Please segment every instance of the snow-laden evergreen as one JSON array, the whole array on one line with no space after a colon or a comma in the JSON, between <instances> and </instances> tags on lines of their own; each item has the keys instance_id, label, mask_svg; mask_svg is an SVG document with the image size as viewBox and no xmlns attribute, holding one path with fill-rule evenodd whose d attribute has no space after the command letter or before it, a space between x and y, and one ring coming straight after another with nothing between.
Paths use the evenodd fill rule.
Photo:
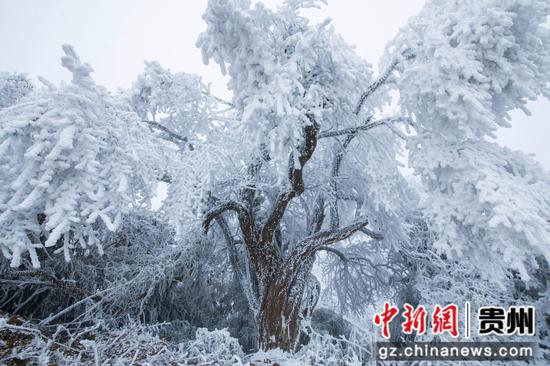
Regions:
<instances>
[{"instance_id":1,"label":"snow-laden evergreen","mask_svg":"<svg viewBox=\"0 0 550 366\"><path fill-rule=\"evenodd\" d=\"M425 214L438 234L437 246L445 249L454 257L466 257L488 276L503 278L505 270L511 266L527 276L524 260L532 261L534 252L549 256L550 228L547 221L550 213L550 178L529 156L499 146L490 140L497 128L510 126L510 110L521 109L527 113L527 102L541 96L549 97L550 63L550 32L545 24L550 6L546 1L431 1L400 33L389 45L389 55L404 49L412 50L416 57L407 62L397 82L402 110L415 120L416 134L408 140L409 164L424 183L427 199L423 206Z\"/></svg>"},{"instance_id":2,"label":"snow-laden evergreen","mask_svg":"<svg viewBox=\"0 0 550 366\"><path fill-rule=\"evenodd\" d=\"M34 267L40 267L39 250L43 248L64 254L65 260L69 261L73 252L80 249L87 251L92 248L102 254L102 245L97 236L99 223L112 231L117 229L122 215L136 205L146 195L155 178L142 157L149 139L143 139L149 132L129 108L115 99L104 89L95 85L90 75L92 68L81 61L70 46L64 46L63 66L73 74L71 85L37 89L17 104L0 111L0 163L2 170L0 177L0 232L2 253L11 260L12 267L19 267L23 256L28 254Z\"/></svg>"}]
</instances>

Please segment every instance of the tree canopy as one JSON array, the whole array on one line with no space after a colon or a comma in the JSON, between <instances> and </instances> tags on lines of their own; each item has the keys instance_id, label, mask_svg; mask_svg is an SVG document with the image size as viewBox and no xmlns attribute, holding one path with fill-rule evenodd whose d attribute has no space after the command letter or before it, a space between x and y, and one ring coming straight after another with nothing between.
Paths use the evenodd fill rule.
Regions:
<instances>
[{"instance_id":1,"label":"tree canopy","mask_svg":"<svg viewBox=\"0 0 550 366\"><path fill-rule=\"evenodd\" d=\"M70 84L34 86L23 74L0 73L0 248L12 267L39 267L54 254L63 253L65 261L104 254L103 246L134 248L130 240L145 245L158 241L159 260L173 261L171 269L136 276L138 282L151 275L156 283L145 290L136 284L140 298L165 299L175 277L176 266L186 266L187 282L204 275L198 303L231 293L215 306L245 318L216 320L255 337L262 347L296 351L303 340L302 320L310 319L319 301L345 312L363 313L385 295L403 303L433 298L444 290L450 299L488 296L490 283L497 283L509 296L514 280L529 283L544 293L544 278L550 258L550 175L530 156L495 143L495 131L511 126L510 112L519 109L527 112L528 101L550 96L550 31L546 24L550 3L538 0L432 0L390 41L377 72L342 39L328 20L315 25L301 13L303 8L322 6L323 1L286 0L277 10L245 0L210 0L203 16L207 28L196 41L205 63L213 61L228 78L231 101L216 97L198 76L164 69L158 62L146 62L144 71L129 90L113 93L93 82L91 66L81 61L72 47L64 44L62 64L73 76ZM202 317L178 308L177 314L155 308L147 321L188 316L191 323ZM167 196L157 213L150 209L160 183L167 185ZM150 230L148 235L127 223L135 219ZM458 289L446 288L453 275ZM193 258L209 268L193 268ZM154 262L143 248L135 252ZM121 276L125 281L135 273L129 269ZM142 317L145 300L137 306Z\"/></svg>"}]
</instances>

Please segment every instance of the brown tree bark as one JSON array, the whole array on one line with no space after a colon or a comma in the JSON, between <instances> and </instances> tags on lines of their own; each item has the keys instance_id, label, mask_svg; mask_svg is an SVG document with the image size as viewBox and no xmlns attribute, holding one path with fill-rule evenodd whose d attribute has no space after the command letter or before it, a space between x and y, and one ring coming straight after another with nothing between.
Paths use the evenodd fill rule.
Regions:
<instances>
[{"instance_id":1,"label":"brown tree bark","mask_svg":"<svg viewBox=\"0 0 550 366\"><path fill-rule=\"evenodd\" d=\"M300 255L298 251L293 251L294 256L289 258L273 277L268 286L262 300L259 316L259 323L260 344L264 349L280 348L286 351L295 351L300 342L300 320L309 314L313 309L304 309L305 291L314 262L313 254Z\"/></svg>"},{"instance_id":2,"label":"brown tree bark","mask_svg":"<svg viewBox=\"0 0 550 366\"><path fill-rule=\"evenodd\" d=\"M299 319L301 304L301 298L297 296L293 297L287 295L291 292L292 284L283 278L274 280L268 287L262 301L259 316L259 323L260 344L262 348L267 349L280 348L286 351L294 351L298 345L300 324Z\"/></svg>"}]
</instances>

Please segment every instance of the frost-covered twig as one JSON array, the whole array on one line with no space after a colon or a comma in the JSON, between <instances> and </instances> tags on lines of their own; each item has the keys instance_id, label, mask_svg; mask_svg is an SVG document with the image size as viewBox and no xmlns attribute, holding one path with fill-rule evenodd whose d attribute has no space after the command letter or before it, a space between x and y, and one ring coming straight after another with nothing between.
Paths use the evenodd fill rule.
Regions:
<instances>
[{"instance_id":1,"label":"frost-covered twig","mask_svg":"<svg viewBox=\"0 0 550 366\"><path fill-rule=\"evenodd\" d=\"M258 298L258 294L253 290L251 274L250 271L242 271L239 264L238 254L235 241L230 231L230 229L225 219L221 215L217 215L216 221L220 227L227 245L229 255L229 259L235 275L240 286L247 300L249 307L256 316L259 310ZM244 264L246 270L250 265L248 255L244 256L245 263Z\"/></svg>"},{"instance_id":2,"label":"frost-covered twig","mask_svg":"<svg viewBox=\"0 0 550 366\"><path fill-rule=\"evenodd\" d=\"M43 339L67 350L73 351L78 353L80 350L62 343L60 343L48 337L42 333L39 329L27 327L4 323L5 324L0 324L0 329L4 328L13 331L21 332L38 336Z\"/></svg>"},{"instance_id":3,"label":"frost-covered twig","mask_svg":"<svg viewBox=\"0 0 550 366\"><path fill-rule=\"evenodd\" d=\"M363 228L359 230L361 231L361 232L367 235L373 239L378 240L383 240L384 238L383 234L370 230L366 228Z\"/></svg>"},{"instance_id":4,"label":"frost-covered twig","mask_svg":"<svg viewBox=\"0 0 550 366\"><path fill-rule=\"evenodd\" d=\"M334 137L352 134L362 131L366 131L379 126L388 124L401 122L410 123L410 119L406 117L390 117L388 118L381 119L365 125L355 127L351 127L333 131L324 131L319 133L318 138L320 139L330 137Z\"/></svg>"},{"instance_id":5,"label":"frost-covered twig","mask_svg":"<svg viewBox=\"0 0 550 366\"><path fill-rule=\"evenodd\" d=\"M235 106L234 104L223 99L212 94L208 91L202 91L201 93L205 96L209 97L222 104L224 104L232 108L236 107Z\"/></svg>"},{"instance_id":6,"label":"frost-covered twig","mask_svg":"<svg viewBox=\"0 0 550 366\"><path fill-rule=\"evenodd\" d=\"M362 218L347 226L334 230L325 230L311 236L301 241L298 245L298 253L312 253L316 251L320 248L346 239L368 224L368 218Z\"/></svg>"},{"instance_id":7,"label":"frost-covered twig","mask_svg":"<svg viewBox=\"0 0 550 366\"><path fill-rule=\"evenodd\" d=\"M374 82L369 85L366 90L360 97L358 101L354 110L354 115L358 116L364 104L370 95L371 95L381 86L386 83L392 73L396 70L397 66L401 63L403 59L407 60L411 59L415 57L413 53L409 50L405 50L401 55L401 57L396 57L385 70Z\"/></svg>"},{"instance_id":8,"label":"frost-covered twig","mask_svg":"<svg viewBox=\"0 0 550 366\"><path fill-rule=\"evenodd\" d=\"M188 138L184 136L181 136L163 125L157 122L149 120L143 120L143 122L144 122L150 126L161 131L167 135L168 135L170 141L175 143L179 145L181 143L188 143Z\"/></svg>"}]
</instances>

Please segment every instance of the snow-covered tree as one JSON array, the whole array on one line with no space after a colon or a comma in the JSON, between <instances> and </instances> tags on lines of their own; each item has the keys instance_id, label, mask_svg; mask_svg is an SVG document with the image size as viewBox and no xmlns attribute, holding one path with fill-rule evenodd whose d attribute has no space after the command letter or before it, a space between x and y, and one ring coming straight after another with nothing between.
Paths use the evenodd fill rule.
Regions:
<instances>
[{"instance_id":1,"label":"snow-covered tree","mask_svg":"<svg viewBox=\"0 0 550 366\"><path fill-rule=\"evenodd\" d=\"M527 111L526 103L540 96L550 97L550 32L545 25L550 5L543 1L511 1L433 1L428 3L420 14L411 21L390 44L389 55L405 49L412 51L416 57L407 61L396 83L403 112L415 120L416 135L408 140L409 163L423 182L427 199L424 205L424 212L434 231L438 233L437 246L446 250L453 256L465 256L487 275L503 279L507 267L516 268L526 275L525 264L534 260L534 253L549 255L550 229L548 222L550 211L550 178L530 157L502 147L489 140L498 128L509 126L509 111L516 109Z\"/></svg>"},{"instance_id":2,"label":"snow-covered tree","mask_svg":"<svg viewBox=\"0 0 550 366\"><path fill-rule=\"evenodd\" d=\"M116 230L122 218L146 208L150 194L160 179L168 185L167 197L156 217L175 227L174 233L125 240L124 248L142 242L148 262L125 258L126 263L147 263L146 268L128 268L124 276L140 279L139 286L120 293L116 305L128 301L128 313L138 312L145 321L173 321L176 316L204 319L210 308L231 312L206 326L228 326L236 333L255 325L261 347L295 351L302 340L302 320L311 317L320 298L321 283L314 274L324 274L327 294L344 311L360 312L383 296L401 303L441 297L446 290L451 299L496 295L488 290L496 278L502 293L516 285L534 286L543 293L550 251L550 177L530 156L502 147L491 140L498 128L510 126L510 112L541 96L550 97L550 31L544 24L550 11L547 0L431 0L389 44L378 74L336 32L328 20L315 25L300 13L305 8L321 6L325 1L287 0L276 10L245 0L210 0L203 16L207 27L197 41L205 62L215 61L229 80L231 102L213 96L198 76L170 71L150 61L131 89L115 97L93 83L90 66L81 62L71 48L65 45L63 64L73 75L72 84L25 91L8 84L9 100L0 111L0 245L13 266L20 265L23 252L29 252L32 264L38 267L40 255L53 246L67 258L78 248L101 247L105 229L124 234L128 228ZM207 286L203 299L224 298L198 308L167 293ZM415 177L405 177L399 167L405 154ZM151 258L149 250L159 247L159 259ZM139 221L137 227L147 228L153 220ZM195 260L208 266L196 272ZM446 287L451 279L460 283L453 289ZM164 260L175 262L162 270ZM132 303L132 294L144 301ZM529 300L545 302L535 295Z\"/></svg>"},{"instance_id":3,"label":"snow-covered tree","mask_svg":"<svg viewBox=\"0 0 550 366\"><path fill-rule=\"evenodd\" d=\"M410 164L425 184L427 197L422 206L431 229L437 234L437 245L454 257L463 255L491 273L504 273L508 267L522 270L534 251L549 256L548 198L549 176L530 159L488 141L498 126L504 126L508 111L525 107L526 101L547 94L550 59L547 28L543 26L549 9L545 3L537 1L478 2L432 1L391 43L379 77L372 79L372 72L334 32L327 21L315 26L299 15L300 4L288 1L277 12L245 1L211 0L204 16L208 26L197 42L206 61L213 59L229 75L239 134L246 179L233 190L223 187L223 194L212 192L214 205L205 215L204 227L207 231L214 220L225 220L224 212L234 212L247 253L246 267L252 289L245 291L257 313L262 345L292 349L297 344L299 319L315 305L315 281L311 274L317 251L324 250L340 256L347 266L357 262L366 265L373 239L381 238L391 247L408 241L406 221L415 208L415 199L396 167L401 138L406 140ZM398 90L403 116L383 116L388 90ZM353 260L333 245L354 235L354 245L364 241L361 261L354 252ZM372 267L379 268L381 264L371 252ZM373 277L383 281L384 275L380 272ZM370 222L376 232L365 228ZM409 134L403 128L414 126Z\"/></svg>"},{"instance_id":4,"label":"snow-covered tree","mask_svg":"<svg viewBox=\"0 0 550 366\"><path fill-rule=\"evenodd\" d=\"M0 111L0 235L3 239L0 244L3 254L10 259L14 268L21 264L23 254L28 252L33 266L38 268L40 263L37 251L41 248L51 248L58 252L62 251L67 261L74 250L95 247L101 252L101 243L96 236L99 222L110 230L117 230L122 214L129 211L133 205L139 205L142 198L147 195L154 178L147 167L146 151L150 140L145 139L149 132L126 105L120 103L105 90L95 85L90 75L92 68L79 60L72 47L64 46L63 66L73 74L72 83L58 88L37 89L20 103Z\"/></svg>"},{"instance_id":5,"label":"snow-covered tree","mask_svg":"<svg viewBox=\"0 0 550 366\"><path fill-rule=\"evenodd\" d=\"M215 221L226 234L228 245L246 248L240 267L243 289L257 317L261 343L267 347L295 348L298 344L300 318L311 313L318 299L319 283L311 273L318 251L327 250L332 254L342 252L330 246L359 233L364 242L383 239L388 247L406 239L404 212L410 197L406 183L399 173L396 155L399 150L400 133L384 125L408 121L398 116L385 117L377 113L388 99L384 83L393 69L373 79L371 68L336 34L328 22L313 26L298 13L300 7L294 3L288 3L275 12L259 4L254 7L245 2L210 1L204 17L208 26L198 42L206 61L213 58L229 76L237 120L230 135L237 143L225 147L232 150L232 160L239 163L242 177L230 184L224 180L210 187L211 207L205 214L204 227L207 232ZM235 243L232 222L226 212L235 212L241 239ZM411 55L405 52L394 59L396 65ZM384 237L375 231L386 231ZM373 229L366 229L370 221Z\"/></svg>"}]
</instances>

